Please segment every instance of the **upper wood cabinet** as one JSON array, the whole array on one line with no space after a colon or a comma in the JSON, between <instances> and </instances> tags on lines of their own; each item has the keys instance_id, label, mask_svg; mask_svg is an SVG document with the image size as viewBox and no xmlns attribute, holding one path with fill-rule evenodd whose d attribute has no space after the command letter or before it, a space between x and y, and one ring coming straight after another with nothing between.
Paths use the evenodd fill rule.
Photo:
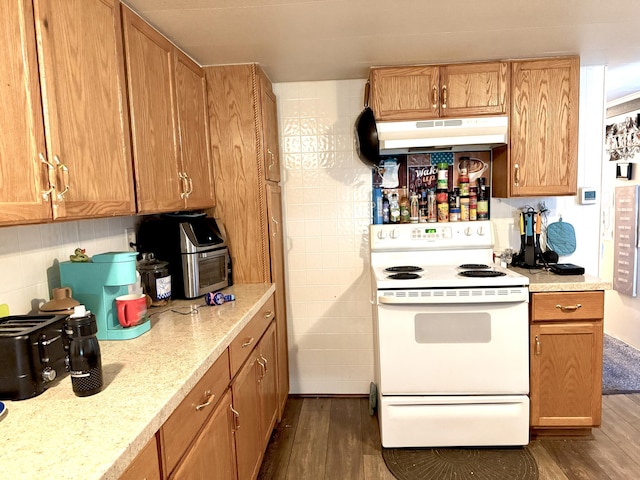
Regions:
<instances>
[{"instance_id":1,"label":"upper wood cabinet","mask_svg":"<svg viewBox=\"0 0 640 480\"><path fill-rule=\"evenodd\" d=\"M179 50L161 34L130 9L122 5L123 16L128 87L131 117L138 213L150 213L182 209L206 208L214 205L213 178L208 137L208 119L206 97L206 84L203 70Z\"/></svg>"},{"instance_id":2,"label":"upper wood cabinet","mask_svg":"<svg viewBox=\"0 0 640 480\"><path fill-rule=\"evenodd\" d=\"M266 180L277 182L281 181L280 169L278 127L276 99L269 81L261 70L258 70L258 74L260 86L259 94L262 124L262 133L261 140L263 143L261 150L264 162L264 170Z\"/></svg>"},{"instance_id":3,"label":"upper wood cabinet","mask_svg":"<svg viewBox=\"0 0 640 480\"><path fill-rule=\"evenodd\" d=\"M493 181L493 195L497 197L517 197L575 195L577 190L579 87L579 57L563 57L525 61L513 61L512 66L512 77L509 151L503 150L501 154L494 156Z\"/></svg>"},{"instance_id":4,"label":"upper wood cabinet","mask_svg":"<svg viewBox=\"0 0 640 480\"><path fill-rule=\"evenodd\" d=\"M129 121L126 99L119 2L115 0L70 0L63 2L48 0L33 0L33 11L29 1L13 0L1 6L3 31L12 32L0 48L3 112L0 117L3 134L1 180L2 185L0 223L5 224L40 222L46 219L74 219L135 213L135 206L129 137Z\"/></svg>"},{"instance_id":5,"label":"upper wood cabinet","mask_svg":"<svg viewBox=\"0 0 640 480\"><path fill-rule=\"evenodd\" d=\"M371 106L378 121L405 120L409 121L447 117L462 117L506 114L508 110L509 66L507 62L489 62L485 63L457 64L433 66L380 67L371 69L370 75L371 85Z\"/></svg>"},{"instance_id":6,"label":"upper wood cabinet","mask_svg":"<svg viewBox=\"0 0 640 480\"><path fill-rule=\"evenodd\" d=\"M54 168L47 166L44 126L43 122L33 12L31 0L0 2L0 30L4 33L0 48L0 92L2 103L0 110L0 129L3 133L0 146L0 224L42 222L52 218L52 206L48 170Z\"/></svg>"}]
</instances>

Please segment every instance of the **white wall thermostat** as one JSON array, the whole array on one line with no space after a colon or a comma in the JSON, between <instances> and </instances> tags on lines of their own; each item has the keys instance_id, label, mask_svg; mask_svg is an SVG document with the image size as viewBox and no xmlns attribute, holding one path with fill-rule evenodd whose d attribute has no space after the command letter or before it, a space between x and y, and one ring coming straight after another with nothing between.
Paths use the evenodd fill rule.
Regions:
<instances>
[{"instance_id":1,"label":"white wall thermostat","mask_svg":"<svg viewBox=\"0 0 640 480\"><path fill-rule=\"evenodd\" d=\"M580 204L593 204L597 203L597 192L595 188L589 187L581 187L579 190L579 198Z\"/></svg>"}]
</instances>

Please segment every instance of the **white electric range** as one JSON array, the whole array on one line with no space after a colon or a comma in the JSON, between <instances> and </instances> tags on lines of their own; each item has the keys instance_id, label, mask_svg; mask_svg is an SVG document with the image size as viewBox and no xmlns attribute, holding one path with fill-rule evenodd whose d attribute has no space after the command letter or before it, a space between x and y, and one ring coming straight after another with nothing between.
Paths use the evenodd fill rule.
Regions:
<instances>
[{"instance_id":1,"label":"white electric range","mask_svg":"<svg viewBox=\"0 0 640 480\"><path fill-rule=\"evenodd\" d=\"M421 447L526 445L529 440L529 375L528 278L493 264L494 228L490 221L426 224L372 225L370 229L371 264L373 284L375 360L378 412L383 447Z\"/></svg>"}]
</instances>

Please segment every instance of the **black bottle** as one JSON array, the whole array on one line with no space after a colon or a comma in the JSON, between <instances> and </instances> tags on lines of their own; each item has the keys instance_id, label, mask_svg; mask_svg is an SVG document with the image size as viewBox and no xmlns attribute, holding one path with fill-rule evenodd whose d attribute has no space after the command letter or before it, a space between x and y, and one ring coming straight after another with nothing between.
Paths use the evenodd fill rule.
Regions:
<instances>
[{"instance_id":1,"label":"black bottle","mask_svg":"<svg viewBox=\"0 0 640 480\"><path fill-rule=\"evenodd\" d=\"M95 316L81 305L74 308L74 313L68 318L65 330L69 340L68 364L74 393L80 397L89 396L101 391L103 383L100 347L96 337L97 327Z\"/></svg>"}]
</instances>

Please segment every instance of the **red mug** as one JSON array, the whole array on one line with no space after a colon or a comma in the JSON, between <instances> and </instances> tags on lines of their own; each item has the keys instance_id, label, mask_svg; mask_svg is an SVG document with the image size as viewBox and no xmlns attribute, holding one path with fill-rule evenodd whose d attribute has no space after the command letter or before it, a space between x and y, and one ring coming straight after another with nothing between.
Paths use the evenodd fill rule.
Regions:
<instances>
[{"instance_id":1,"label":"red mug","mask_svg":"<svg viewBox=\"0 0 640 480\"><path fill-rule=\"evenodd\" d=\"M117 297L116 300L117 317L120 325L126 328L138 325L144 321L147 313L146 296L143 294L130 294Z\"/></svg>"}]
</instances>

